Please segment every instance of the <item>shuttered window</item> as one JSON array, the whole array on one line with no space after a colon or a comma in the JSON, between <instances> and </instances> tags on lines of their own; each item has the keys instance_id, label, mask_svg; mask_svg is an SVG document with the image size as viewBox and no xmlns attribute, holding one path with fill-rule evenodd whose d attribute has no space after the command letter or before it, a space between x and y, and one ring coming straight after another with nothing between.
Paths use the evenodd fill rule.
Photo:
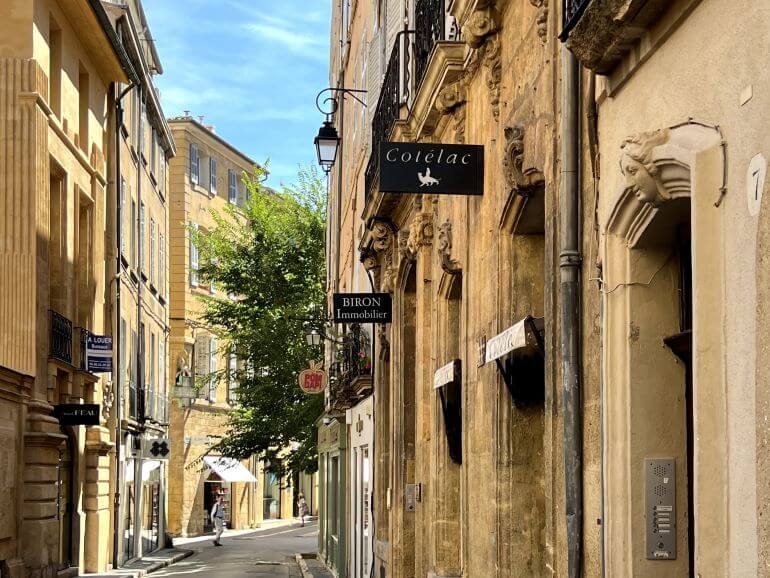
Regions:
<instances>
[{"instance_id":1,"label":"shuttered window","mask_svg":"<svg viewBox=\"0 0 770 578\"><path fill-rule=\"evenodd\" d=\"M209 383L209 402L216 402L217 384L217 341L216 337L210 337L210 347L209 370L210 374Z\"/></svg>"},{"instance_id":2,"label":"shuttered window","mask_svg":"<svg viewBox=\"0 0 770 578\"><path fill-rule=\"evenodd\" d=\"M190 261L189 265L190 271L190 285L193 287L198 287L198 281L199 255L198 249L194 241L192 231L189 234L189 247ZM193 222L192 227L196 232L198 229L198 225Z\"/></svg>"},{"instance_id":3,"label":"shuttered window","mask_svg":"<svg viewBox=\"0 0 770 578\"><path fill-rule=\"evenodd\" d=\"M205 398L209 395L207 384L203 386L210 372L210 337L206 334L196 336L195 343L195 378L196 384L201 386L197 396Z\"/></svg>"},{"instance_id":4,"label":"shuttered window","mask_svg":"<svg viewBox=\"0 0 770 578\"><path fill-rule=\"evenodd\" d=\"M210 159L209 175L210 179L210 184L209 188L212 195L217 195L217 160L212 156Z\"/></svg>"},{"instance_id":5,"label":"shuttered window","mask_svg":"<svg viewBox=\"0 0 770 578\"><path fill-rule=\"evenodd\" d=\"M190 179L193 184L198 184L199 182L200 174L199 153L197 144L191 142L190 147Z\"/></svg>"},{"instance_id":6,"label":"shuttered window","mask_svg":"<svg viewBox=\"0 0 770 578\"><path fill-rule=\"evenodd\" d=\"M231 204L236 204L238 200L237 180L237 176L236 171L232 170L228 170L228 199Z\"/></svg>"}]
</instances>

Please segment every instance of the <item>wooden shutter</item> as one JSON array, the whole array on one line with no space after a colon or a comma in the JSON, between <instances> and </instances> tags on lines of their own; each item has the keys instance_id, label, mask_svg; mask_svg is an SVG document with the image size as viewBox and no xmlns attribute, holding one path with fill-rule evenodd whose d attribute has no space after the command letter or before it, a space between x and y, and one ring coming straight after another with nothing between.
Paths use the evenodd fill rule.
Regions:
<instances>
[{"instance_id":1,"label":"wooden shutter","mask_svg":"<svg viewBox=\"0 0 770 578\"><path fill-rule=\"evenodd\" d=\"M385 46L385 63L383 63L383 71L391 54L397 33L404 29L404 9L403 0L387 0L387 6L386 10L387 14L387 36Z\"/></svg>"}]
</instances>

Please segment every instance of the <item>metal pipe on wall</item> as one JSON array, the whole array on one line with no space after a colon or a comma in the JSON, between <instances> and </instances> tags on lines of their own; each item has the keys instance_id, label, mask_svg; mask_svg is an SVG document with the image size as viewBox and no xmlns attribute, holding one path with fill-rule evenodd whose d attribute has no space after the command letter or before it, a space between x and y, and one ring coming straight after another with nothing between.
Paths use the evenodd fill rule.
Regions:
<instances>
[{"instance_id":1,"label":"metal pipe on wall","mask_svg":"<svg viewBox=\"0 0 770 578\"><path fill-rule=\"evenodd\" d=\"M118 538L120 534L121 454L122 432L121 428L123 397L123 377L121 368L121 341L124 337L121 331L121 306L122 264L121 260L122 246L122 196L121 147L124 110L122 104L122 100L136 85L132 83L116 96L115 145L115 179L116 201L116 294L115 301L116 319L114 329L115 337L114 350L117 354L115 373L118 378L114 380L115 400L116 407L115 414L115 452L116 458L113 525L113 568L117 568L119 564L120 543Z\"/></svg>"},{"instance_id":2,"label":"metal pipe on wall","mask_svg":"<svg viewBox=\"0 0 770 578\"><path fill-rule=\"evenodd\" d=\"M583 534L582 429L580 356L580 270L581 262L580 239L579 173L580 143L580 69L576 58L565 46L561 44L561 66L562 70L561 93L561 172L559 201L560 213L559 239L560 243L560 348L562 368L563 438L568 560L568 577L578 578L582 572Z\"/></svg>"}]
</instances>

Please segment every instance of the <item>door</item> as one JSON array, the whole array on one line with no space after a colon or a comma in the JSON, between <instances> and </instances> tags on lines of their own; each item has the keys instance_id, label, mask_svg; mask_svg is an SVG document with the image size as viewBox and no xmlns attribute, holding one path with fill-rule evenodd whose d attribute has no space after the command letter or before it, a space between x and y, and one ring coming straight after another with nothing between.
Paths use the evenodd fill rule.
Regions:
<instances>
[{"instance_id":1,"label":"door","mask_svg":"<svg viewBox=\"0 0 770 578\"><path fill-rule=\"evenodd\" d=\"M72 529L73 525L74 499L73 501L74 491L73 485L74 481L72 439L66 432L62 432L68 435L66 441L59 451L59 457L57 467L57 517L59 524L59 569L65 569L73 565L73 534Z\"/></svg>"}]
</instances>

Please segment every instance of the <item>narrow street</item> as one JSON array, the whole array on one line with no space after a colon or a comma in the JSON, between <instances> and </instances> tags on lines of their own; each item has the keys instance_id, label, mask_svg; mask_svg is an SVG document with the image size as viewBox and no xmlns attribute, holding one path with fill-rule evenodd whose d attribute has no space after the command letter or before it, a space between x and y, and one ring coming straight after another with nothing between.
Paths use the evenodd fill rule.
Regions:
<instances>
[{"instance_id":1,"label":"narrow street","mask_svg":"<svg viewBox=\"0 0 770 578\"><path fill-rule=\"evenodd\" d=\"M182 541L179 547L194 550L195 554L188 558L161 571L153 573L152 577L188 577L192 576L226 578L254 577L258 578L285 577L298 578L302 576L293 556L297 553L316 552L318 529L315 521L303 527L296 525L256 530L251 532L225 534L222 540L223 547L214 547L210 537L193 541Z\"/></svg>"}]
</instances>

